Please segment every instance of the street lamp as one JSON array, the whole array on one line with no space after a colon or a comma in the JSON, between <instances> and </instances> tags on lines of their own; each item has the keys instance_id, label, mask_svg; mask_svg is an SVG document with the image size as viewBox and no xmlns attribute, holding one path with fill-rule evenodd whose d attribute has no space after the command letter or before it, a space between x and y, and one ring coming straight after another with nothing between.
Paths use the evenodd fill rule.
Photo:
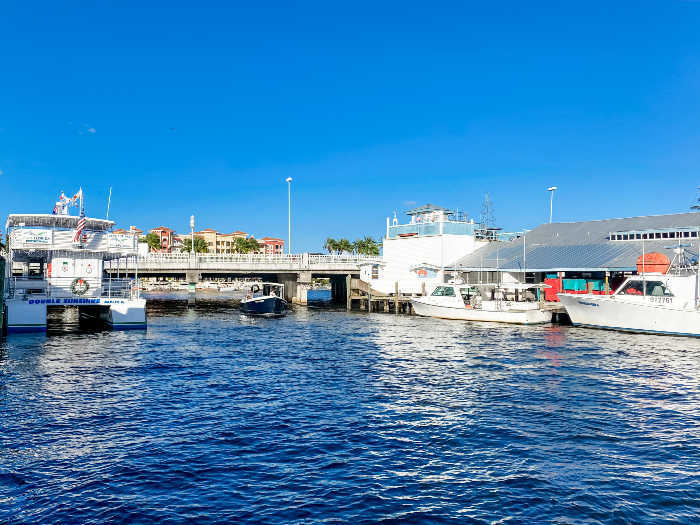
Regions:
<instances>
[{"instance_id":1,"label":"street lamp","mask_svg":"<svg viewBox=\"0 0 700 525\"><path fill-rule=\"evenodd\" d=\"M190 219L191 237L191 251L193 255L194 253L194 233L195 219L194 215L191 215Z\"/></svg>"},{"instance_id":2,"label":"street lamp","mask_svg":"<svg viewBox=\"0 0 700 525\"><path fill-rule=\"evenodd\" d=\"M289 177L285 179L288 184L288 242L287 240L288 251L287 249L288 254L291 254L291 183L293 179Z\"/></svg>"},{"instance_id":3,"label":"street lamp","mask_svg":"<svg viewBox=\"0 0 700 525\"><path fill-rule=\"evenodd\" d=\"M552 223L553 209L553 197L554 193L558 188L555 186L551 186L546 190L550 192L550 217L549 221L550 225Z\"/></svg>"}]
</instances>

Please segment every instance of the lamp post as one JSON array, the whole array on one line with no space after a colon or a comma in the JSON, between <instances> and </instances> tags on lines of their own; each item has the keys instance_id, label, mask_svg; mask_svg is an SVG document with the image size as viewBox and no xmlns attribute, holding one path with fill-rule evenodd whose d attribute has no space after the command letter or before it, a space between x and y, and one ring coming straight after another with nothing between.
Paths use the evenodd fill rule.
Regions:
<instances>
[{"instance_id":1,"label":"lamp post","mask_svg":"<svg viewBox=\"0 0 700 525\"><path fill-rule=\"evenodd\" d=\"M287 250L288 254L291 254L291 183L293 179L289 177L285 179L288 184L288 236L287 245L288 249Z\"/></svg>"},{"instance_id":2,"label":"lamp post","mask_svg":"<svg viewBox=\"0 0 700 525\"><path fill-rule=\"evenodd\" d=\"M552 186L547 189L550 193L550 217L549 221L550 225L552 223L553 213L553 198L554 192L558 189L556 186Z\"/></svg>"},{"instance_id":3,"label":"lamp post","mask_svg":"<svg viewBox=\"0 0 700 525\"><path fill-rule=\"evenodd\" d=\"M194 253L194 233L195 219L194 215L191 215L190 219L191 237L191 251L193 255Z\"/></svg>"}]
</instances>

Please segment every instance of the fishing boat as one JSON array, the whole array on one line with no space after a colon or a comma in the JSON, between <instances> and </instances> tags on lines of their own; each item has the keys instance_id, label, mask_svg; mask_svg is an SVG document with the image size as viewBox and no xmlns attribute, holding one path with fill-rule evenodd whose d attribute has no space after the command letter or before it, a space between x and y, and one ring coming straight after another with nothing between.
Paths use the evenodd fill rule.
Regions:
<instances>
[{"instance_id":1,"label":"fishing boat","mask_svg":"<svg viewBox=\"0 0 700 525\"><path fill-rule=\"evenodd\" d=\"M577 294L563 293L557 295L565 307L573 325L588 327L636 332L700 337L700 302L698 292L698 266L692 263L684 245L674 248L675 258L670 264L668 258L662 254L654 253L643 254L637 261L638 274L628 277L612 295ZM647 267L660 271L646 271ZM658 263L665 258L666 264Z\"/></svg>"},{"instance_id":2,"label":"fishing boat","mask_svg":"<svg viewBox=\"0 0 700 525\"><path fill-rule=\"evenodd\" d=\"M284 285L277 283L268 283L265 282L253 284L245 297L241 302L240 308L242 313L247 315L273 317L280 317L286 315L287 309L287 303L284 298Z\"/></svg>"},{"instance_id":3,"label":"fishing boat","mask_svg":"<svg viewBox=\"0 0 700 525\"><path fill-rule=\"evenodd\" d=\"M410 300L416 315L457 320L497 322L519 324L539 324L551 322L552 312L544 308L538 297L546 285L536 284L510 283L512 284L448 284L438 285L429 296L415 297Z\"/></svg>"}]
</instances>

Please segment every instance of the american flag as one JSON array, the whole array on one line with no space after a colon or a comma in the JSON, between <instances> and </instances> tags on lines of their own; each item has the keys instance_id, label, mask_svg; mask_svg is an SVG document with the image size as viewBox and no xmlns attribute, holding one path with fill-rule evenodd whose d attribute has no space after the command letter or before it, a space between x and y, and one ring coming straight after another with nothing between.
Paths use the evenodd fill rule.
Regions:
<instances>
[{"instance_id":1,"label":"american flag","mask_svg":"<svg viewBox=\"0 0 700 525\"><path fill-rule=\"evenodd\" d=\"M86 222L84 210L81 207L81 211L77 225L77 228L74 236L73 243L77 243L81 242L81 235L85 226Z\"/></svg>"}]
</instances>

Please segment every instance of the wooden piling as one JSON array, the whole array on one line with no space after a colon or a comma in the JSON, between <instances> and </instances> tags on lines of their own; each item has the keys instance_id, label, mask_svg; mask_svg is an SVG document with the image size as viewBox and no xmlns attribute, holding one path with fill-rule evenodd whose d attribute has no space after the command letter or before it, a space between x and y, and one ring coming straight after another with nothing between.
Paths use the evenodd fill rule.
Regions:
<instances>
[{"instance_id":1,"label":"wooden piling","mask_svg":"<svg viewBox=\"0 0 700 525\"><path fill-rule=\"evenodd\" d=\"M399 314L399 285L397 280L395 283L394 309L395 314Z\"/></svg>"}]
</instances>

